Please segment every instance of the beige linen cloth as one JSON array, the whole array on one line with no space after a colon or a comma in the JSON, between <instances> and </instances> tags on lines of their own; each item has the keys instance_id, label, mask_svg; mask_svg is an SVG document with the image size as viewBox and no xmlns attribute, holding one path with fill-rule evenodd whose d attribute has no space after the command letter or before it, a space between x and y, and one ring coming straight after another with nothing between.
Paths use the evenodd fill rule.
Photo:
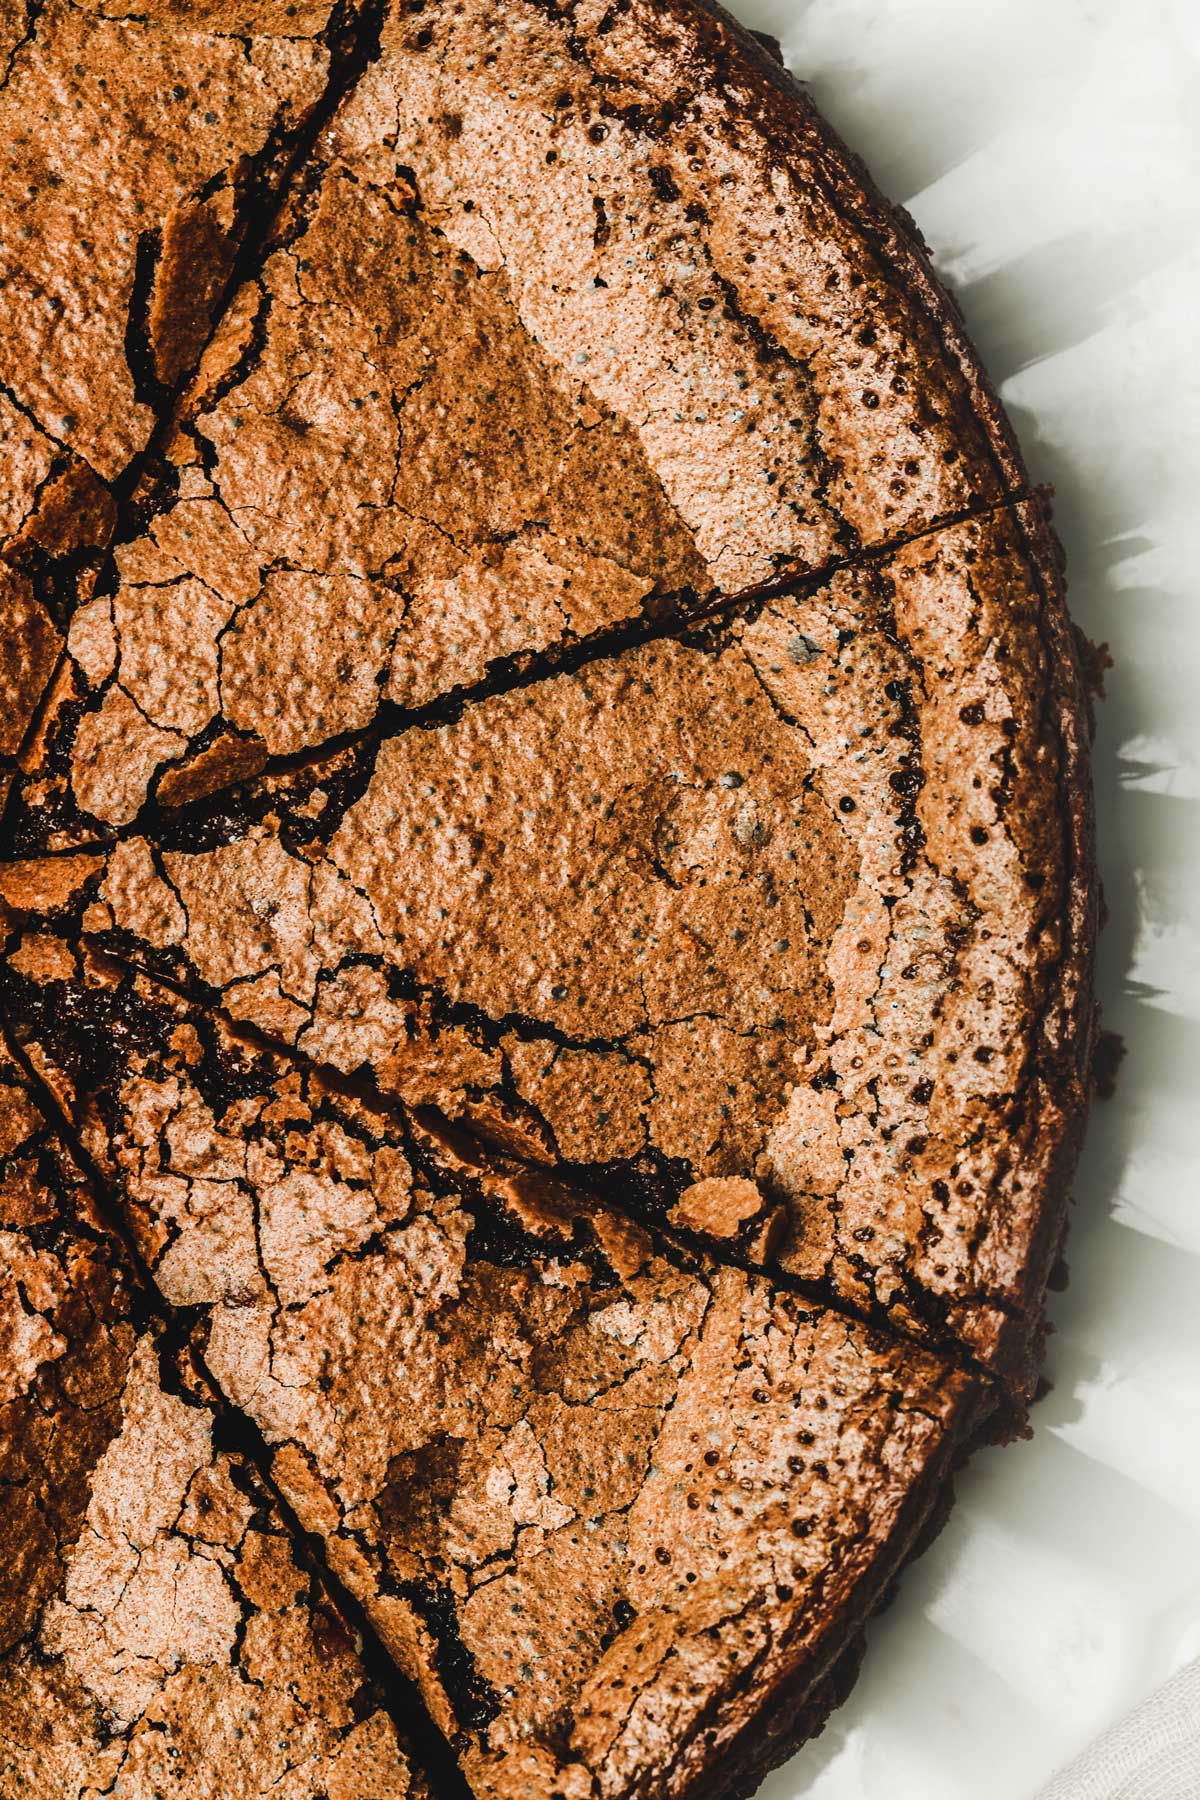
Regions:
<instances>
[{"instance_id":1,"label":"beige linen cloth","mask_svg":"<svg viewBox=\"0 0 1200 1800\"><path fill-rule=\"evenodd\" d=\"M1043 1790L1037 1800L1200 1800L1200 1660L1189 1665L1097 1741Z\"/></svg>"}]
</instances>

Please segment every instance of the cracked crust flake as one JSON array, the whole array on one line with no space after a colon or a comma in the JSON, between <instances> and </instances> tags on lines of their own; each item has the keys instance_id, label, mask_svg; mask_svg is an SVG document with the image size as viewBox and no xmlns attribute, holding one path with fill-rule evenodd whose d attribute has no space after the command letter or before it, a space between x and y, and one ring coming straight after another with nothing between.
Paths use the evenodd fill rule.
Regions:
<instances>
[{"instance_id":1,"label":"cracked crust flake","mask_svg":"<svg viewBox=\"0 0 1200 1800\"><path fill-rule=\"evenodd\" d=\"M428 1139L398 1112L375 1108L237 1035L151 981L84 954L73 981L50 981L41 1013L27 994L21 1035L78 1122L167 1301L201 1311L204 1361L230 1402L250 1415L273 1450L272 1475L401 1666L417 1680L481 1800L548 1791L593 1796L694 1794L782 1691L799 1707L855 1633L910 1543L983 1399L975 1384L938 1361L703 1257L666 1259L640 1230L523 1172L459 1161L454 1189L433 1174Z\"/></svg>"},{"instance_id":2,"label":"cracked crust flake","mask_svg":"<svg viewBox=\"0 0 1200 1800\"><path fill-rule=\"evenodd\" d=\"M366 1066L382 1088L441 1111L522 1155L556 1165L905 1329L967 1351L1027 1387L1065 1198L1055 1159L1082 1112L1089 1022L1065 991L1087 947L1086 884L1060 794L1077 769L1078 696L1045 631L1057 597L1044 592L1028 550L1039 515L1029 506L945 529L795 597L468 708L450 725L404 732L330 767L263 785L241 825L226 817L211 849L127 841L112 853L83 922L139 959L200 983L227 1011L347 1074ZM757 1183L759 1203L714 1210L683 1193L714 1178Z\"/></svg>"},{"instance_id":3,"label":"cracked crust flake","mask_svg":"<svg viewBox=\"0 0 1200 1800\"><path fill-rule=\"evenodd\" d=\"M6 1548L0 1587L0 1795L38 1800L97 1800L110 1793L147 1800L170 1789L191 1799L285 1800L428 1800L424 1781L412 1772L344 1627L296 1560L278 1512L241 1458L217 1447L215 1413L189 1365L162 1330L141 1322L119 1247L96 1210L88 1187L49 1130L17 1067L0 1056L0 1366L0 1535Z\"/></svg>"}]
</instances>

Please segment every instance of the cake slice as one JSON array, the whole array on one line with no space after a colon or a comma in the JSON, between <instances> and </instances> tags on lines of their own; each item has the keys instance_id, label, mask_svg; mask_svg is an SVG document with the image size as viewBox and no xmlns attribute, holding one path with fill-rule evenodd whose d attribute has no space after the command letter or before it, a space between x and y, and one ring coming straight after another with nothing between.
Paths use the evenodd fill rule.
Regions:
<instances>
[{"instance_id":1,"label":"cake slice","mask_svg":"<svg viewBox=\"0 0 1200 1800\"><path fill-rule=\"evenodd\" d=\"M8 9L8 19L26 18L4 57L0 112L8 153L0 183L0 207L6 222L0 266L11 322L0 355L10 411L37 432L23 493L44 479L57 455L78 457L106 481L117 480L153 428L158 391L168 390L200 356L218 297L250 218L286 165L288 152L331 78L331 52L342 54L348 11L321 0L253 7L226 0L182 10L158 5L135 12L52 0Z\"/></svg>"},{"instance_id":2,"label":"cake slice","mask_svg":"<svg viewBox=\"0 0 1200 1800\"><path fill-rule=\"evenodd\" d=\"M271 1474L402 1668L417 1680L480 1799L535 1794L681 1796L738 1791L817 1726L856 1665L863 1623L942 1502L946 1476L991 1403L986 1389L933 1357L702 1256L666 1258L637 1226L532 1174L460 1155L452 1187L436 1172L452 1154L405 1119L259 1047L149 980L105 963L42 939L6 992L30 1054L68 1106L166 1300L196 1316L206 1367L274 1449Z\"/></svg>"},{"instance_id":3,"label":"cake slice","mask_svg":"<svg viewBox=\"0 0 1200 1800\"><path fill-rule=\"evenodd\" d=\"M997 406L912 233L883 206L795 88L731 22L683 3L560 13L529 1L409 4L386 7L379 54L348 94L294 183L270 253L237 295L178 415L166 465L144 497L144 529L121 548L115 592L107 583L72 623L69 680L22 799L22 847L32 851L125 827L153 798L170 807L230 783L261 763L562 660L598 635L642 632L713 597L816 571L1021 491L1025 480Z\"/></svg>"},{"instance_id":4,"label":"cake slice","mask_svg":"<svg viewBox=\"0 0 1200 1800\"><path fill-rule=\"evenodd\" d=\"M12 0L0 21L0 131L7 150L0 175L0 281L7 309L0 341L0 709L0 803L35 710L53 676L75 604L89 601L115 521L113 489L122 495L171 395L197 362L241 246L259 223L329 84L355 67L354 45L370 21L327 0L253 6L222 0L196 7L104 8L94 0ZM57 706L78 712L78 685L68 668L60 676ZM35 779L30 804L46 798Z\"/></svg>"},{"instance_id":5,"label":"cake slice","mask_svg":"<svg viewBox=\"0 0 1200 1800\"><path fill-rule=\"evenodd\" d=\"M0 1794L18 1800L78 1800L108 1792L139 1800L174 1792L193 1800L428 1800L429 1788L411 1768L393 1723L346 1630L308 1567L298 1562L275 1504L221 1431L221 1418L174 1333L146 1321L119 1247L6 1050L0 1054L0 1544Z\"/></svg>"},{"instance_id":6,"label":"cake slice","mask_svg":"<svg viewBox=\"0 0 1200 1800\"><path fill-rule=\"evenodd\" d=\"M1085 728L1074 656L1038 513L1030 506L948 528L800 594L478 704L438 729L414 729L242 789L161 831L156 849L132 838L92 869L84 924L134 960L200 985L229 1013L331 1065L442 1113L519 1156L581 1179L617 1202L941 1344L955 1343L1026 1391L1033 1379L1045 1282L1058 1245L1086 1089L1092 932Z\"/></svg>"}]
</instances>

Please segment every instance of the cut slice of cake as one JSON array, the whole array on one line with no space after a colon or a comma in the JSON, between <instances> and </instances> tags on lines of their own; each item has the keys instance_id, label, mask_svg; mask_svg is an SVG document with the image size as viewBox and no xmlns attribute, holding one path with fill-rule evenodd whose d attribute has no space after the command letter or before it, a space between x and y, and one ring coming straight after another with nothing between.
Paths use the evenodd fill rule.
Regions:
<instances>
[{"instance_id":1,"label":"cut slice of cake","mask_svg":"<svg viewBox=\"0 0 1200 1800\"><path fill-rule=\"evenodd\" d=\"M938 1342L955 1342L1026 1389L1032 1379L1045 1283L1058 1244L1084 1100L1090 1040L1091 871L1082 698L1058 588L1048 584L1035 508L949 527L801 594L475 705L438 729L412 729L179 818L176 835L122 844L87 891L86 926L135 959L200 983L228 1012L348 1073L367 1067L380 1087L439 1110L519 1155L577 1176L616 1202L707 1238Z\"/></svg>"},{"instance_id":2,"label":"cut slice of cake","mask_svg":"<svg viewBox=\"0 0 1200 1800\"><path fill-rule=\"evenodd\" d=\"M243 1459L221 1441L221 1419L173 1332L146 1321L120 1248L7 1051L0 1052L0 1543L0 1794L18 1800L83 1800L109 1793L139 1800L174 1792L193 1800L429 1800L429 1787L412 1768L348 1632L288 1539L278 1509Z\"/></svg>"},{"instance_id":3,"label":"cut slice of cake","mask_svg":"<svg viewBox=\"0 0 1200 1800\"><path fill-rule=\"evenodd\" d=\"M167 1301L196 1315L206 1368L273 1447L272 1475L403 1669L417 1680L478 1796L723 1793L815 1729L857 1659L863 1623L944 1498L946 1475L992 1403L987 1389L931 1356L703 1255L665 1257L638 1227L600 1207L582 1207L540 1175L459 1159L452 1188L401 1112L372 1106L298 1065L252 1045L160 986L87 954L32 940L6 993L31 1057L69 1107Z\"/></svg>"},{"instance_id":4,"label":"cut slice of cake","mask_svg":"<svg viewBox=\"0 0 1200 1800\"><path fill-rule=\"evenodd\" d=\"M5 48L0 113L7 152L0 177L0 209L6 221L0 265L9 323L0 352L7 431L33 433L24 474L4 500L30 503L59 458L78 458L106 482L120 478L154 426L157 399L196 363L239 244L287 164L288 153L331 78L331 55L342 54L349 10L321 0L253 7L226 0L190 8L106 9L92 0L7 8L8 20L26 12L25 29Z\"/></svg>"},{"instance_id":5,"label":"cut slice of cake","mask_svg":"<svg viewBox=\"0 0 1200 1800\"><path fill-rule=\"evenodd\" d=\"M871 195L860 172L754 42L696 6L632 4L621 13L434 1L386 9L380 51L322 133L256 270L232 302L142 499L143 530L120 548L119 572L73 620L61 694L23 792L20 828L29 850L122 828L155 796L170 806L236 780L267 756L296 754L385 718L562 658L595 635L628 630L785 575L802 576L1023 491L1025 479L998 409L915 237ZM179 275L203 284L213 258L199 241Z\"/></svg>"}]
</instances>

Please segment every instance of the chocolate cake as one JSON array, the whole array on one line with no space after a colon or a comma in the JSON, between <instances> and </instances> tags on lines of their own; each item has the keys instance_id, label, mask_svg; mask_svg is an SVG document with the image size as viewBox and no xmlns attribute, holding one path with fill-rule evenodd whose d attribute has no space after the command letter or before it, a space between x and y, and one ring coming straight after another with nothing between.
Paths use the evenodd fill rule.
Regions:
<instances>
[{"instance_id":1,"label":"chocolate cake","mask_svg":"<svg viewBox=\"0 0 1200 1800\"><path fill-rule=\"evenodd\" d=\"M290 1794L733 1800L822 1723L855 1674L866 1620L949 1505L949 1475L976 1440L1022 1428L1091 1076L1094 897L1084 693L1047 511L922 247L760 43L697 0L360 0L356 5L153 5L127 17L54 0L0 30L7 321L1 345L4 769L0 926L8 1398L0 1684L0 1792L139 1792Z\"/></svg>"}]
</instances>

